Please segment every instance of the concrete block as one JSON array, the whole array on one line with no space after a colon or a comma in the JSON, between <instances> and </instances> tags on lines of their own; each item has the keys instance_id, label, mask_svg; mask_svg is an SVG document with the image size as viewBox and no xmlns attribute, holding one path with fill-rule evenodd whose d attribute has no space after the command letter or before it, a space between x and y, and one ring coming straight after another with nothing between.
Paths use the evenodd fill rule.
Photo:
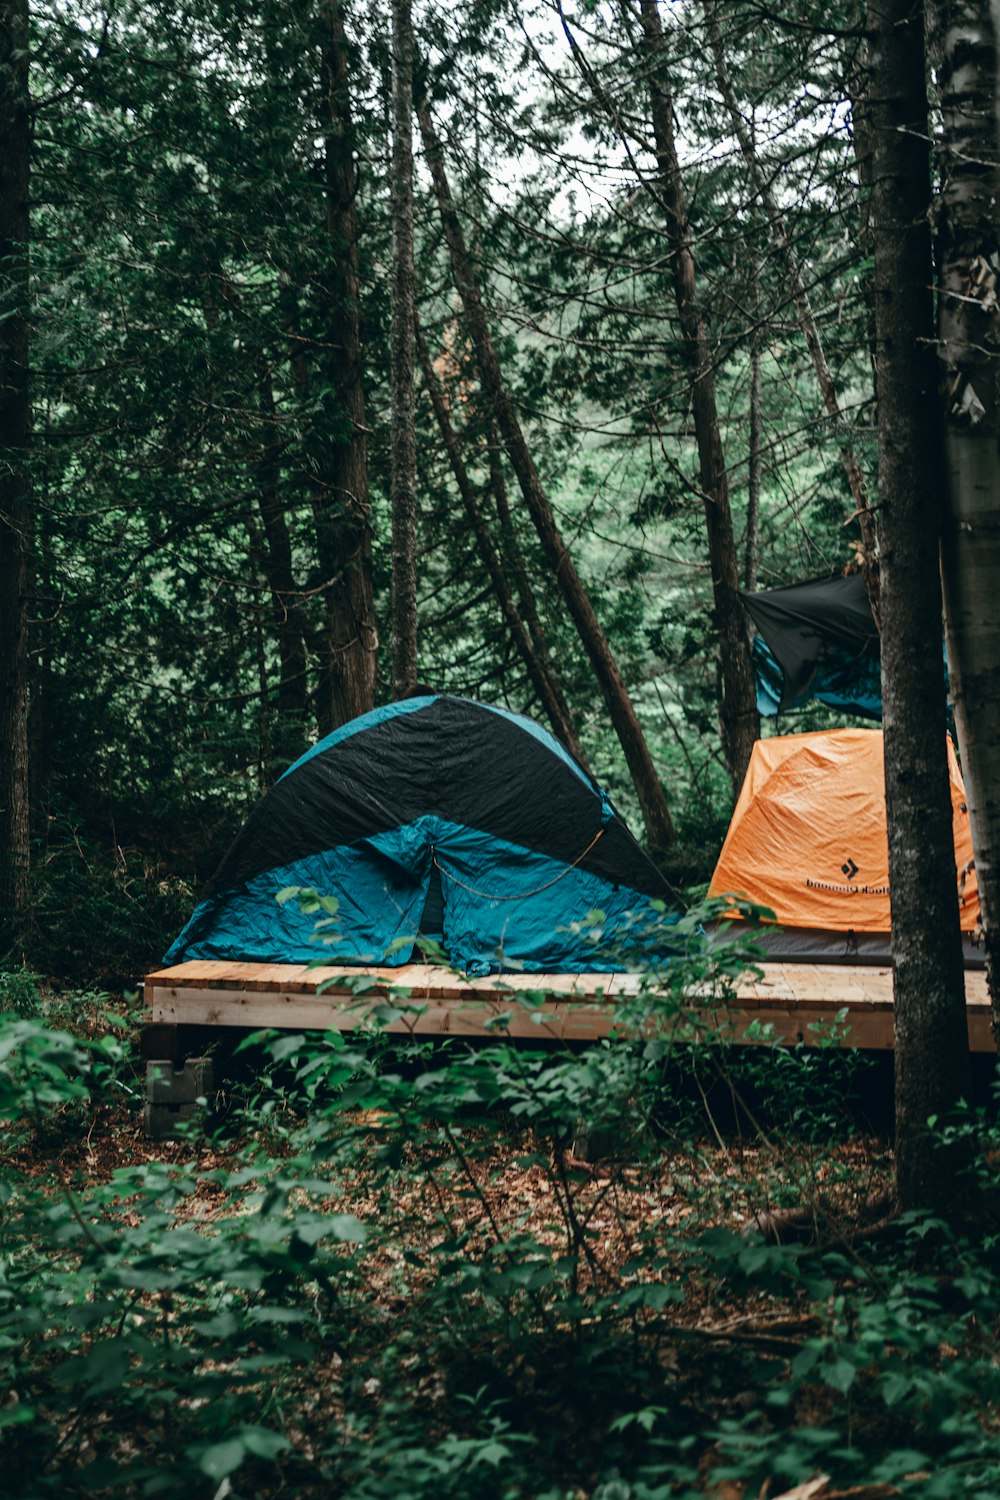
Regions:
<instances>
[{"instance_id":1,"label":"concrete block","mask_svg":"<svg viewBox=\"0 0 1000 1500\"><path fill-rule=\"evenodd\" d=\"M168 1059L150 1059L147 1063L147 1084L144 1120L146 1135L153 1140L172 1139L177 1133L178 1125L195 1117L200 1110L199 1100L207 1098L214 1092L215 1080L213 1061L207 1058L187 1059L181 1069Z\"/></svg>"},{"instance_id":2,"label":"concrete block","mask_svg":"<svg viewBox=\"0 0 1000 1500\"><path fill-rule=\"evenodd\" d=\"M165 1059L151 1059L147 1061L147 1099L151 1104L176 1105L194 1104L198 1098L211 1094L215 1089L214 1068L211 1058L194 1058L185 1060L182 1068L177 1068L173 1062Z\"/></svg>"}]
</instances>

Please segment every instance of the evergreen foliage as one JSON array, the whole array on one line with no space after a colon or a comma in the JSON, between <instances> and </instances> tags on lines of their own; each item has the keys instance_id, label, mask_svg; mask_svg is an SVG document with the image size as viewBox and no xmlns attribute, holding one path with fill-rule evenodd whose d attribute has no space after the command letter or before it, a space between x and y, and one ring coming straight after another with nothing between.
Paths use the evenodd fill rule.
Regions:
<instances>
[{"instance_id":1,"label":"evergreen foliage","mask_svg":"<svg viewBox=\"0 0 1000 1500\"><path fill-rule=\"evenodd\" d=\"M331 243L324 200L323 6L290 14L261 0L190 7L145 0L105 9L84 3L32 13L33 537L29 676L34 893L49 909L73 887L111 886L123 864L156 891L200 885L254 799L315 735L323 714L325 543L315 503L330 445L347 431L330 365ZM681 835L669 869L680 884L705 880L730 810L716 717L718 670L687 385L657 203L637 24L626 11L583 6L576 15L510 0L499 8L416 9L417 74L430 90L456 203L476 263L504 374L560 527L623 672ZM744 526L748 464L747 368L755 328L761 355L763 428L760 582L767 585L850 563L849 493L789 294L736 144L727 134L698 6L666 18L672 88L737 531ZM851 123L858 83L859 14L798 13L746 31L736 7L716 6L730 71L807 277L854 448L871 467L862 203ZM535 650L552 664L586 760L635 822L633 786L581 645L519 498L480 386L421 161L415 183L417 316L477 503ZM426 391L417 382L418 676L436 687L544 714L470 526ZM349 5L344 13L359 182L356 200L375 608L382 641L390 640L390 65L388 21ZM112 961L96 941L86 962L92 975L139 971L176 923L168 901L157 938ZM384 650L376 690L380 702L393 693ZM51 943L35 961L59 969Z\"/></svg>"}]
</instances>

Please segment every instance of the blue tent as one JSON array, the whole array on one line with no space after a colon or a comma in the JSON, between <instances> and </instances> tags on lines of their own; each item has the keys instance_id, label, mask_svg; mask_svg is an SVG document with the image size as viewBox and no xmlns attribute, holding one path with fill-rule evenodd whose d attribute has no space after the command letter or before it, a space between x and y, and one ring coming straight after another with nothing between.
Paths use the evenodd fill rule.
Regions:
<instances>
[{"instance_id":1,"label":"blue tent","mask_svg":"<svg viewBox=\"0 0 1000 1500\"><path fill-rule=\"evenodd\" d=\"M531 972L597 971L625 966L661 919L669 889L594 779L549 733L525 717L470 700L437 695L410 698L372 711L329 735L295 762L257 806L220 865L190 920L164 958L168 965L192 959L397 965L410 961L421 935L439 940L454 966L474 974L514 968ZM311 889L338 901L329 947L316 944L315 921L295 899L277 899L290 887Z\"/></svg>"},{"instance_id":2,"label":"blue tent","mask_svg":"<svg viewBox=\"0 0 1000 1500\"><path fill-rule=\"evenodd\" d=\"M878 655L853 658L847 655L839 661L831 657L817 665L807 689L790 698L786 696L784 671L762 635L754 637L752 650L756 684L757 708L762 717L775 717L780 713L802 707L812 698L843 712L881 721L882 711L880 659Z\"/></svg>"}]
</instances>

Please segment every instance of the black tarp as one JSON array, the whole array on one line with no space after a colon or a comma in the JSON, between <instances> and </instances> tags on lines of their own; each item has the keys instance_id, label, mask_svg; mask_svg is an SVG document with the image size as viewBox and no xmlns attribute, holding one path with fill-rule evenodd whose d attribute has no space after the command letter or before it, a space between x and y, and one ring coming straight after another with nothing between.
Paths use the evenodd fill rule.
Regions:
<instances>
[{"instance_id":1,"label":"black tarp","mask_svg":"<svg viewBox=\"0 0 1000 1500\"><path fill-rule=\"evenodd\" d=\"M780 673L780 685L763 652L758 652L758 695L761 711L771 714L799 706L812 696L871 718L881 717L879 672L880 645L863 576L859 573L822 577L774 589L741 593L743 601Z\"/></svg>"}]
</instances>

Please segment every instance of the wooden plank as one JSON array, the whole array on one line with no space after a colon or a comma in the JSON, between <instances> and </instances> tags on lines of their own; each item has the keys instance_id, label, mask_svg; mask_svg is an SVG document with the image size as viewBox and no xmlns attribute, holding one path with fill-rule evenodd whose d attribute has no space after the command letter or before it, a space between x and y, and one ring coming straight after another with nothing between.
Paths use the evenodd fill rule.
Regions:
<instances>
[{"instance_id":1,"label":"wooden plank","mask_svg":"<svg viewBox=\"0 0 1000 1500\"><path fill-rule=\"evenodd\" d=\"M333 1026L346 1031L364 1024L373 1004L388 998L402 1006L404 1012L386 1029L417 1034L484 1035L496 1027L498 1017L507 1017L505 1033L514 1036L598 1037L607 1035L614 1022L615 1005L641 992L640 976L619 974L513 975L465 978L441 966L418 964L368 970L342 966L267 965L188 962L147 976L147 1014L151 1024L288 1028ZM742 1040L753 1023L773 1027L774 1036L789 1042L818 1040L808 1027L821 1023L828 1027L843 1009L848 1011L846 1043L879 1050L893 1046L892 970L884 967L771 963L737 981L736 998L729 1011L719 1005L710 985L692 997L692 1010L668 1029L675 1039L692 1039L713 1029ZM975 1051L994 1051L985 973L969 970L966 976L970 1044ZM543 996L539 1006L518 1003L518 995ZM351 982L361 978L371 982L361 995L354 992ZM316 988L326 980L334 983L320 996Z\"/></svg>"},{"instance_id":2,"label":"wooden plank","mask_svg":"<svg viewBox=\"0 0 1000 1500\"><path fill-rule=\"evenodd\" d=\"M636 977L604 974L537 974L515 973L469 978L440 965L413 964L396 967L366 968L354 966L286 964L260 964L213 961L187 961L182 964L152 973L145 978L148 986L242 988L265 991L287 989L313 994L322 982L363 978L376 981L378 989L406 987L427 997L453 997L485 991L523 991L586 996L606 995L616 979L634 982Z\"/></svg>"},{"instance_id":3,"label":"wooden plank","mask_svg":"<svg viewBox=\"0 0 1000 1500\"><path fill-rule=\"evenodd\" d=\"M629 973L616 973L609 975L603 975L599 976L602 981L607 981L605 993L609 1000L636 996L641 992L642 984L641 976Z\"/></svg>"},{"instance_id":4,"label":"wooden plank","mask_svg":"<svg viewBox=\"0 0 1000 1500\"><path fill-rule=\"evenodd\" d=\"M384 994L401 982L402 969L370 968L354 968L342 966L324 965L309 969L291 986L298 992L304 994L316 994L320 986L325 985L330 993L354 994L353 986L363 981L368 987L366 991L369 995Z\"/></svg>"},{"instance_id":5,"label":"wooden plank","mask_svg":"<svg viewBox=\"0 0 1000 1500\"><path fill-rule=\"evenodd\" d=\"M966 970L966 996L967 1004L980 1005L988 1009L990 1004L986 973L985 969Z\"/></svg>"},{"instance_id":6,"label":"wooden plank","mask_svg":"<svg viewBox=\"0 0 1000 1500\"><path fill-rule=\"evenodd\" d=\"M736 1018L735 1038L739 1040L764 1041L778 1039L788 1044L815 1044L819 1039L811 1027L817 1025L831 1025L837 1010L820 1009L816 1006L804 1006L792 1011L779 1008L761 1009L753 1018L747 1015ZM891 1049L893 1038L893 1021L891 1013L875 1012L856 1013L852 1010L842 1036L842 1044L875 1050ZM770 1037L745 1037L751 1021L772 1028Z\"/></svg>"},{"instance_id":7,"label":"wooden plank","mask_svg":"<svg viewBox=\"0 0 1000 1500\"><path fill-rule=\"evenodd\" d=\"M289 991L264 992L155 986L149 1005L149 1020L154 1023L250 1028L305 1029L332 1027L348 1032L364 1025L371 1010L372 997L318 996ZM396 1034L484 1035L493 1032L514 1036L590 1039L607 1036L615 1020L612 1006L575 1001L550 1001L534 1011L499 997L492 999L434 1000L403 1003L403 1013L384 1028ZM842 1007L834 1003L815 1002L694 1010L666 1028L676 1041L693 1040L714 1033L742 1040L752 1023L773 1028L771 1037L751 1037L756 1041L813 1042L818 1039L809 1029L814 1023L831 1023ZM879 1050L890 1049L893 1041L892 1007L883 1005L850 1010L842 1040L845 1044ZM969 1014L970 1047L979 1052L994 1051L989 1013L979 1008ZM497 1016L510 1017L502 1030L495 1025Z\"/></svg>"},{"instance_id":8,"label":"wooden plank","mask_svg":"<svg viewBox=\"0 0 1000 1500\"><path fill-rule=\"evenodd\" d=\"M194 984L210 983L231 970L234 966L231 961L209 961L195 960L182 963L153 973L147 976L145 981L146 985L168 984L181 985L189 983Z\"/></svg>"},{"instance_id":9,"label":"wooden plank","mask_svg":"<svg viewBox=\"0 0 1000 1500\"><path fill-rule=\"evenodd\" d=\"M256 965L256 972L244 981L244 989L268 992L285 988L300 987L309 988L312 984L313 971L309 965L301 964Z\"/></svg>"},{"instance_id":10,"label":"wooden plank","mask_svg":"<svg viewBox=\"0 0 1000 1500\"><path fill-rule=\"evenodd\" d=\"M285 964L240 964L224 961L189 961L148 975L146 985L199 986L216 983L266 990L292 987L312 993L323 980L364 976L390 987L407 986L426 994L455 995L487 989L531 990L552 994L604 995L611 998L640 992L642 981L638 974L592 973L551 975L518 973L470 979L439 965L411 964L397 967L363 968L352 966ZM892 999L892 970L888 967L769 962L739 978L736 987L741 996L782 994L790 997ZM989 1005L984 970L966 971L966 990L969 1003Z\"/></svg>"},{"instance_id":11,"label":"wooden plank","mask_svg":"<svg viewBox=\"0 0 1000 1500\"><path fill-rule=\"evenodd\" d=\"M364 1026L373 1003L366 996L363 1000L309 996L294 992L226 991L182 986L173 990L157 986L150 1007L150 1020L155 1023L179 1023L217 1027L297 1029L333 1028L348 1031ZM597 1038L608 1034L613 1018L607 1007L557 1004L537 1012L513 1004L496 1001L472 1003L466 1001L432 1001L417 1003L383 1028L396 1034L484 1035L492 1029L488 1024L499 1016L509 1016L509 1023L496 1031L500 1035Z\"/></svg>"}]
</instances>

